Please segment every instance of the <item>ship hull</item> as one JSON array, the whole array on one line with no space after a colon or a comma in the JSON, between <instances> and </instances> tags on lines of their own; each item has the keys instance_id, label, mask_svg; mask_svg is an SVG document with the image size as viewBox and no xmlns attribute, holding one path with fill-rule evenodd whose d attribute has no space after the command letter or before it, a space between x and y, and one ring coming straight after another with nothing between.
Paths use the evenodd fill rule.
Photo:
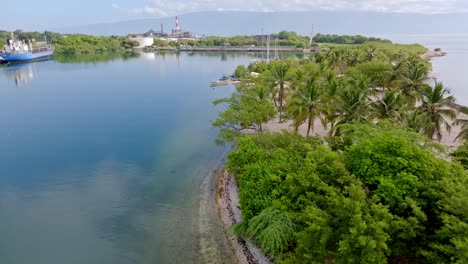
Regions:
<instances>
[{"instance_id":1,"label":"ship hull","mask_svg":"<svg viewBox=\"0 0 468 264\"><path fill-rule=\"evenodd\" d=\"M53 50L46 50L48 51L44 51L36 53L29 52L19 53L0 53L0 61L3 62L19 62L37 60L47 58L53 55Z\"/></svg>"}]
</instances>

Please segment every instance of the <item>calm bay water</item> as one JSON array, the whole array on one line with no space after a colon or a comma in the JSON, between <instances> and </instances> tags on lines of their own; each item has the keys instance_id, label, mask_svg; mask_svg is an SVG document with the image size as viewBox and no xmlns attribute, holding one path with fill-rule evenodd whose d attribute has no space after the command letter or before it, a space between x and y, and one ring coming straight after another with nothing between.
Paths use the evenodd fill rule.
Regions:
<instances>
[{"instance_id":1,"label":"calm bay water","mask_svg":"<svg viewBox=\"0 0 468 264\"><path fill-rule=\"evenodd\" d=\"M17 264L85 263L90 264L115 263L200 263L205 251L211 252L215 262L222 262L224 251L205 241L216 241L216 234L202 234L200 220L200 202L204 189L211 187L201 185L211 171L218 165L225 149L213 144L217 131L211 128L210 120L214 120L218 110L211 104L214 99L227 96L233 91L233 87L209 88L209 82L233 71L238 64L248 64L252 58L247 55L197 54L142 54L141 57L77 63L75 59L63 58L58 60L0 67L0 263Z\"/></svg>"}]
</instances>

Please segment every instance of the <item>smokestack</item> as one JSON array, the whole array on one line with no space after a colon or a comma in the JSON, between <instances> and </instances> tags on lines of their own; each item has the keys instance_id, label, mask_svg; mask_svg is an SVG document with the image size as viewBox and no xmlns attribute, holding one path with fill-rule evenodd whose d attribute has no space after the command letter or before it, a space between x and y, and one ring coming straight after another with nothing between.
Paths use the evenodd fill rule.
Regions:
<instances>
[{"instance_id":1,"label":"smokestack","mask_svg":"<svg viewBox=\"0 0 468 264\"><path fill-rule=\"evenodd\" d=\"M176 16L176 31L179 31L179 23L178 16Z\"/></svg>"},{"instance_id":2,"label":"smokestack","mask_svg":"<svg viewBox=\"0 0 468 264\"><path fill-rule=\"evenodd\" d=\"M164 33L163 28L163 24L161 24L161 35Z\"/></svg>"}]
</instances>

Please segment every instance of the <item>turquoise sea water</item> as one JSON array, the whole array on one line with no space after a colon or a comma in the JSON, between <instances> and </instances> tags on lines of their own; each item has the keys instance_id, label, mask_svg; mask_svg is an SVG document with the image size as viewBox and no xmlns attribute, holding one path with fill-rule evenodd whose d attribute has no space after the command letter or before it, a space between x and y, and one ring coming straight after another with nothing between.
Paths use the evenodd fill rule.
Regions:
<instances>
[{"instance_id":1,"label":"turquoise sea water","mask_svg":"<svg viewBox=\"0 0 468 264\"><path fill-rule=\"evenodd\" d=\"M213 143L217 133L209 123L216 117L218 109L211 104L214 99L227 96L233 91L232 87L209 88L209 82L232 72L238 64L249 63L252 58L248 55L216 54L154 54L150 53L134 58L126 58L78 60L71 58L0 67L0 263L17 264L85 263L90 264L114 263L199 263L201 257L199 212L203 181L219 163L225 149Z\"/></svg>"}]
</instances>

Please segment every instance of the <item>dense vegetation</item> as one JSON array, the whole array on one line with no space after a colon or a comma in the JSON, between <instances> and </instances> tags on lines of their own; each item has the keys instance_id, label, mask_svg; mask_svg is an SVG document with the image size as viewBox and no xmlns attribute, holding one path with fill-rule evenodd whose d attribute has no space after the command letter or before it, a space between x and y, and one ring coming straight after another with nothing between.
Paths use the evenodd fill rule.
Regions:
<instances>
[{"instance_id":1,"label":"dense vegetation","mask_svg":"<svg viewBox=\"0 0 468 264\"><path fill-rule=\"evenodd\" d=\"M52 42L55 46L55 52L58 54L86 54L108 52L119 52L133 49L134 47L138 46L138 43L125 37L119 37L113 36L109 37L97 36L69 35L54 39Z\"/></svg>"},{"instance_id":2,"label":"dense vegetation","mask_svg":"<svg viewBox=\"0 0 468 264\"><path fill-rule=\"evenodd\" d=\"M333 151L314 139L292 134L263 134L239 139L237 149L230 154L227 168L235 175L240 187L240 205L245 219L235 227L239 235L250 237L278 262L285 263L466 263L468 245L466 224L468 220L467 201L468 174L461 166L436 158L433 153L423 147L424 139L413 133L398 127L377 127L352 125L347 127L341 138L347 138L350 142L340 151Z\"/></svg>"},{"instance_id":3,"label":"dense vegetation","mask_svg":"<svg viewBox=\"0 0 468 264\"><path fill-rule=\"evenodd\" d=\"M355 36L341 35L317 34L313 39L315 43L325 43L346 44L362 44L368 42L372 42L391 43L391 41L389 40L379 38L371 37L367 37L359 35Z\"/></svg>"},{"instance_id":4,"label":"dense vegetation","mask_svg":"<svg viewBox=\"0 0 468 264\"><path fill-rule=\"evenodd\" d=\"M45 37L55 45L55 54L90 54L108 52L115 52L126 51L138 46L138 43L125 37L121 37L113 36L109 37L99 36L75 35L64 35L57 33L46 31L42 33L38 32L26 32L19 30L13 31L14 37L24 40L33 40L36 42L43 42ZM6 31L0 31L0 43L6 43L5 40L11 37L11 33Z\"/></svg>"},{"instance_id":5,"label":"dense vegetation","mask_svg":"<svg viewBox=\"0 0 468 264\"><path fill-rule=\"evenodd\" d=\"M236 178L239 185L240 205L244 220L234 227L238 235L252 239L277 263L468 263L468 174L464 167L468 158L467 143L452 154L456 161L450 162L445 149L436 142L456 123L464 125L459 138L468 139L468 121L455 119L456 111L452 106L454 100L442 83L430 82L428 76L431 65L418 56L424 49L419 46L368 43L363 45L333 46L304 60L260 62L238 67L235 74L245 79L230 98L220 99L213 103L227 106L212 124L220 130L220 141L237 141L237 148L229 155L226 167ZM305 124L305 136L291 132L272 134L265 132L265 123L278 122L289 122L295 131ZM321 139L311 137L315 120L320 120L328 135ZM259 77L249 77L252 71L260 73Z\"/></svg>"},{"instance_id":6,"label":"dense vegetation","mask_svg":"<svg viewBox=\"0 0 468 264\"><path fill-rule=\"evenodd\" d=\"M44 41L44 37L46 37L48 41L50 41L61 36L61 34L48 31L42 32L26 32L21 30L17 30L13 32L13 33L15 37L20 39L27 40L34 40L40 42ZM0 41L4 41L9 38L11 38L11 32L5 31L0 30Z\"/></svg>"},{"instance_id":7,"label":"dense vegetation","mask_svg":"<svg viewBox=\"0 0 468 264\"><path fill-rule=\"evenodd\" d=\"M245 46L262 46L260 45L266 46L267 39L264 35L263 42L261 38L255 38L251 36L241 36L225 37L211 36L196 40L181 40L177 41L166 42L162 40L155 40L155 45L161 47L165 47L169 46L174 47L184 46L201 47L226 46L240 47ZM303 48L307 46L309 42L309 38L305 36L301 36L294 32L284 31L275 34L271 34L270 39L270 45L293 47Z\"/></svg>"},{"instance_id":8,"label":"dense vegetation","mask_svg":"<svg viewBox=\"0 0 468 264\"><path fill-rule=\"evenodd\" d=\"M290 46L294 47L303 48L307 47L307 46L310 41L309 37L307 36L301 36L294 32L286 31L282 31L277 34L273 34L272 36L274 39L278 39L277 43L275 43L279 46Z\"/></svg>"},{"instance_id":9,"label":"dense vegetation","mask_svg":"<svg viewBox=\"0 0 468 264\"><path fill-rule=\"evenodd\" d=\"M249 45L262 46L262 39L257 39L250 36L235 36L233 37L208 37L198 40L191 40L171 43L172 46L180 45L197 46L223 46L227 45L232 46L251 46ZM318 34L312 39L316 43L350 44L360 44L372 42L391 44L391 41L383 39L371 37L366 37L358 35L356 36L328 35ZM271 45L294 47L303 48L307 47L310 41L309 36L302 36L290 31L281 31L270 36ZM263 40L263 45L266 45L267 38L265 36ZM158 44L165 45L159 42Z\"/></svg>"}]
</instances>

